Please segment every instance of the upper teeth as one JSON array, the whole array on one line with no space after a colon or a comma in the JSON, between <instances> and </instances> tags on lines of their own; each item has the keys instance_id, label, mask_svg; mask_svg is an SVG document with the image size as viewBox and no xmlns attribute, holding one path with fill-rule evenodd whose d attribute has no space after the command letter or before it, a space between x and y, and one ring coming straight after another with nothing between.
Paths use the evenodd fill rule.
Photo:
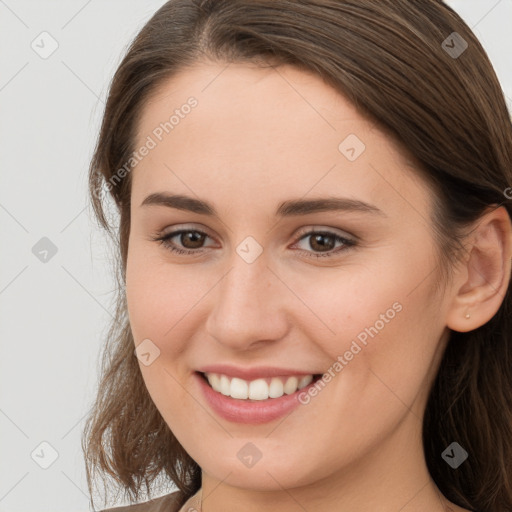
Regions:
<instances>
[{"instance_id":1,"label":"upper teeth","mask_svg":"<svg viewBox=\"0 0 512 512\"><path fill-rule=\"evenodd\" d=\"M314 375L281 377L276 377L269 379L260 378L252 381L247 381L236 377L231 378L226 375L206 372L205 375L212 388L226 396L230 396L237 399L243 399L264 400L270 398L280 398L284 393L291 394L311 383Z\"/></svg>"}]
</instances>

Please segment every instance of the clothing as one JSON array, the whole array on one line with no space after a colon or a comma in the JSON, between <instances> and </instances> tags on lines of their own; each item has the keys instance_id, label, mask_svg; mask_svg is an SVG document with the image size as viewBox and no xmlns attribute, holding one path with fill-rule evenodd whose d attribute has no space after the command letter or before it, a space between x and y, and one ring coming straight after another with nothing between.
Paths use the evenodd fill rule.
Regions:
<instances>
[{"instance_id":1,"label":"clothing","mask_svg":"<svg viewBox=\"0 0 512 512\"><path fill-rule=\"evenodd\" d=\"M100 512L201 512L201 500L202 490L201 488L192 496L178 509L177 497L178 491L160 497L143 503L127 506L117 507L103 510Z\"/></svg>"},{"instance_id":2,"label":"clothing","mask_svg":"<svg viewBox=\"0 0 512 512\"><path fill-rule=\"evenodd\" d=\"M192 496L178 509L178 504L176 501L178 491L172 493L155 499L148 502L138 504L107 509L100 511L101 512L201 512L202 488L201 488Z\"/></svg>"}]
</instances>

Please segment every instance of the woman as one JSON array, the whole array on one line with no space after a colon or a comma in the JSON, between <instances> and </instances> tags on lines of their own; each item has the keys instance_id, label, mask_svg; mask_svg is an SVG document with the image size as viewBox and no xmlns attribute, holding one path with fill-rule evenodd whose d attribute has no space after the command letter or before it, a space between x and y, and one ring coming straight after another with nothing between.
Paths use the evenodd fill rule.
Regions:
<instances>
[{"instance_id":1,"label":"woman","mask_svg":"<svg viewBox=\"0 0 512 512\"><path fill-rule=\"evenodd\" d=\"M116 511L367 511L499 511L512 509L511 256L512 127L501 88L485 52L467 25L444 2L432 0L228 0L172 0L159 9L135 38L114 77L90 171L90 188L95 214L119 247L117 317L110 329L98 395L83 435L90 491L96 471L116 482L133 503L172 482L179 491ZM107 218L105 195L114 200L120 228Z\"/></svg>"}]
</instances>

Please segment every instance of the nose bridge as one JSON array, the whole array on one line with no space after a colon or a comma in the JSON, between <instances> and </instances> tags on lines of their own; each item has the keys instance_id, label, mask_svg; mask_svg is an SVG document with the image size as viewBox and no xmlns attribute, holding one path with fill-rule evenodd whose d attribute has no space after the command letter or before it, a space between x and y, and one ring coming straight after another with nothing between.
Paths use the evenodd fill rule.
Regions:
<instances>
[{"instance_id":1,"label":"nose bridge","mask_svg":"<svg viewBox=\"0 0 512 512\"><path fill-rule=\"evenodd\" d=\"M246 257L247 253L242 251L242 255L235 251L229 262L229 270L216 287L216 292L213 297L213 305L208 318L207 325L208 333L221 343L229 345L233 348L244 348L255 342L265 340L276 339L283 336L286 328L284 316L278 311L284 306L280 298L283 290L279 290L279 280L268 267L268 261L265 255L261 254L254 259ZM236 251L246 248L244 244L240 244Z\"/></svg>"}]
</instances>

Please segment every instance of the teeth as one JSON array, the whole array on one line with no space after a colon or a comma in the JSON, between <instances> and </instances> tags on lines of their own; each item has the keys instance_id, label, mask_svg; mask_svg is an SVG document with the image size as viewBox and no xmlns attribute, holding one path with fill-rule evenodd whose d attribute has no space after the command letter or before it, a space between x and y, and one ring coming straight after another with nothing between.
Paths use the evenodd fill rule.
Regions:
<instances>
[{"instance_id":1,"label":"teeth","mask_svg":"<svg viewBox=\"0 0 512 512\"><path fill-rule=\"evenodd\" d=\"M230 378L225 375L213 373L205 373L206 378L213 389L223 395L238 399L265 400L269 398L278 398L286 394L291 394L311 383L313 379L313 375L302 376L278 377L267 379L262 378L251 381L247 381L237 378Z\"/></svg>"}]
</instances>

